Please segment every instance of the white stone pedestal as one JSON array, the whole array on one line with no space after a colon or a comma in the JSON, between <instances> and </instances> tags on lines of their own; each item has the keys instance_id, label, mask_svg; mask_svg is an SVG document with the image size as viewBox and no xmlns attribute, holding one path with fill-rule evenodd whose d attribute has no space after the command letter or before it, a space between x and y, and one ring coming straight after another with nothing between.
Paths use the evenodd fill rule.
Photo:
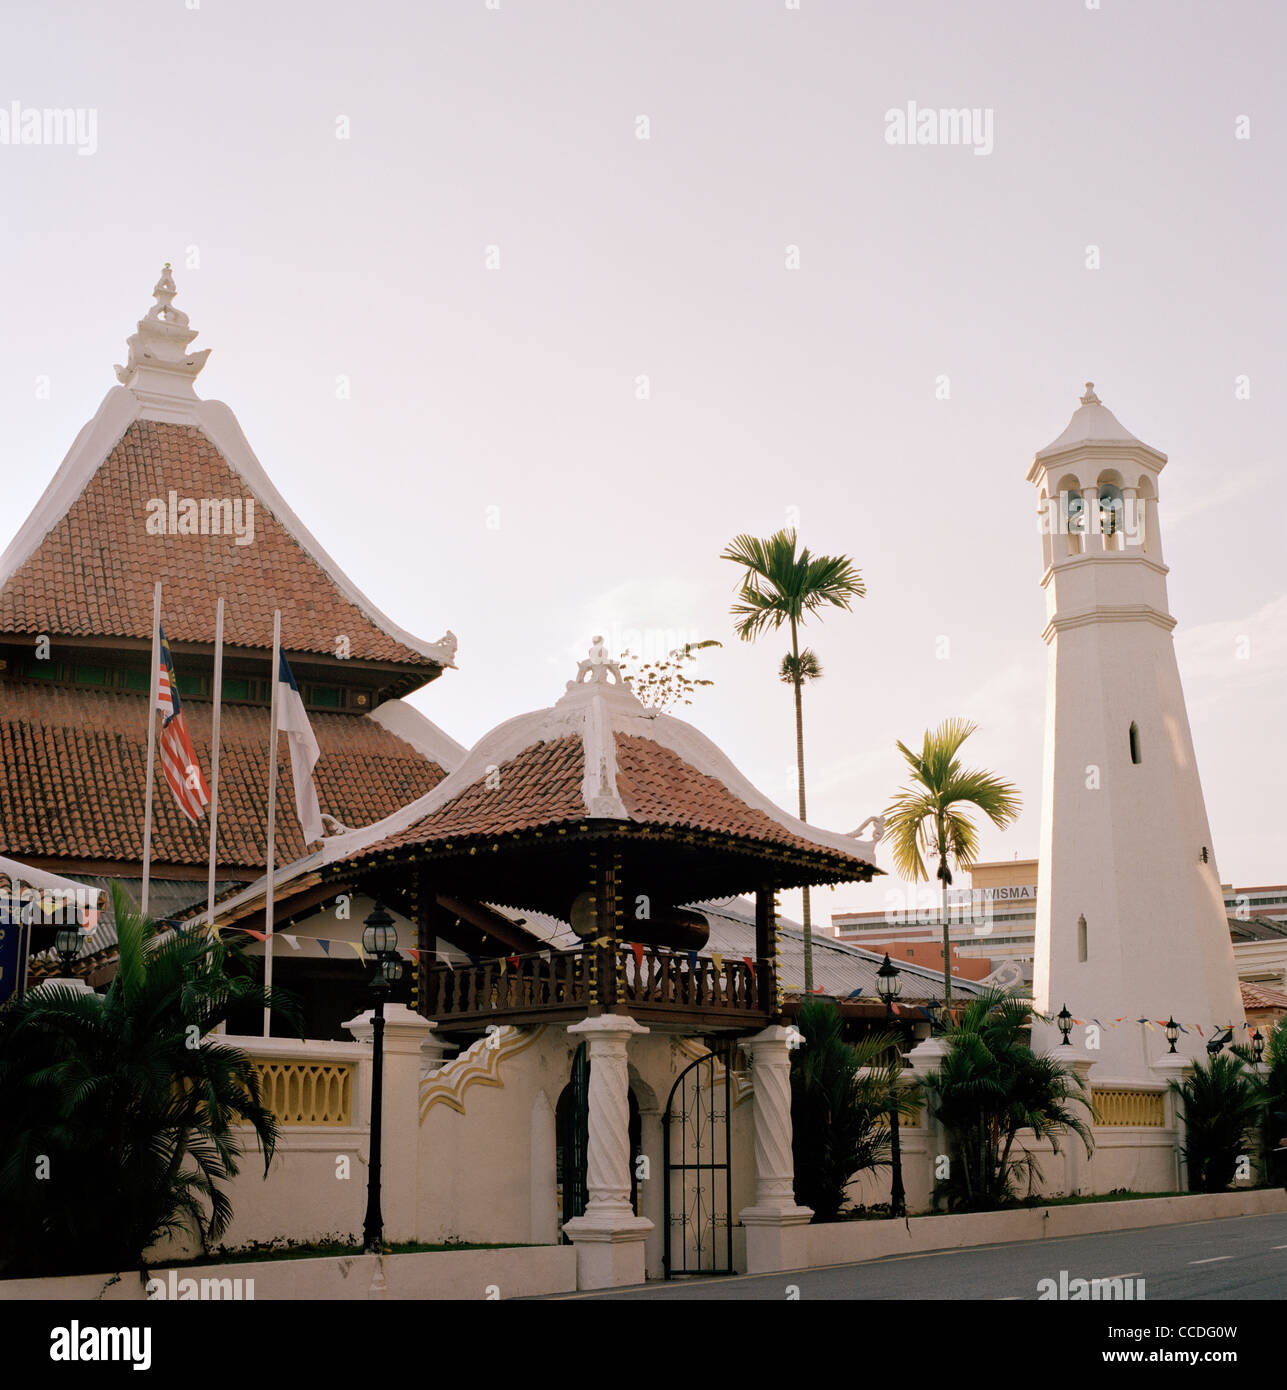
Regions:
<instances>
[{"instance_id":1,"label":"white stone pedestal","mask_svg":"<svg viewBox=\"0 0 1287 1390\"><path fill-rule=\"evenodd\" d=\"M1088 1157L1080 1139L1074 1133L1067 1133L1061 1140L1065 1193L1071 1196L1094 1192L1092 1172L1093 1153ZM1085 1096L1088 1106L1091 1099L1089 1072L1098 1060L1095 1055L1071 1044L1062 1044L1049 1048L1047 1055L1079 1077L1086 1086ZM1088 1125L1093 1125L1093 1111L1070 1101L1075 1113L1080 1112Z\"/></svg>"},{"instance_id":2,"label":"white stone pedestal","mask_svg":"<svg viewBox=\"0 0 1287 1390\"><path fill-rule=\"evenodd\" d=\"M747 1273L762 1273L808 1266L808 1225L813 1215L812 1210L795 1203L792 1142L790 1070L790 1042L797 1034L781 1025L772 1025L738 1044L750 1056L754 1093L754 1145L756 1169L756 1201L738 1214L746 1232Z\"/></svg>"},{"instance_id":3,"label":"white stone pedestal","mask_svg":"<svg viewBox=\"0 0 1287 1390\"><path fill-rule=\"evenodd\" d=\"M1172 1054L1167 1052L1150 1062L1149 1070L1156 1079L1167 1087L1164 1097L1164 1111L1167 1125L1175 1136L1174 1148L1175 1182L1177 1191L1188 1191L1188 1169L1181 1151L1184 1143L1184 1125L1176 1098L1168 1085L1172 1081L1182 1083L1195 1064L1192 1058L1179 1053Z\"/></svg>"},{"instance_id":4,"label":"white stone pedestal","mask_svg":"<svg viewBox=\"0 0 1287 1390\"><path fill-rule=\"evenodd\" d=\"M628 1016L605 1014L569 1026L568 1034L585 1036L590 1066L588 1105L587 1183L588 1202L585 1213L564 1223L563 1230L576 1248L578 1289L606 1288L645 1282L645 1239L653 1229L653 1222L635 1215L630 1203L629 1081L627 1059L627 1044L630 1036L646 1034L650 1031Z\"/></svg>"},{"instance_id":5,"label":"white stone pedestal","mask_svg":"<svg viewBox=\"0 0 1287 1390\"><path fill-rule=\"evenodd\" d=\"M385 1242L415 1240L417 1235L419 1131L419 1091L422 1043L430 1036L433 1024L401 1003L390 1003L384 1009L383 1084L380 1203ZM343 1024L356 1041L371 1047L373 1039L373 1009ZM373 1061L365 1067L359 1105L360 1122L370 1125Z\"/></svg>"}]
</instances>

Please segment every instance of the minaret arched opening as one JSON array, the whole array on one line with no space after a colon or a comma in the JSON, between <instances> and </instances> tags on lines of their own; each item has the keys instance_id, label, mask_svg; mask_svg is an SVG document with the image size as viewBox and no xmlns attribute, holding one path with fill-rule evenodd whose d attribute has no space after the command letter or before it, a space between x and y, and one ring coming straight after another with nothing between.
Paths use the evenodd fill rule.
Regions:
<instances>
[{"instance_id":1,"label":"minaret arched opening","mask_svg":"<svg viewBox=\"0 0 1287 1390\"><path fill-rule=\"evenodd\" d=\"M1128 737L1131 762L1138 765L1142 762L1142 758L1139 731L1136 723L1132 722L1129 727Z\"/></svg>"},{"instance_id":2,"label":"minaret arched opening","mask_svg":"<svg viewBox=\"0 0 1287 1390\"><path fill-rule=\"evenodd\" d=\"M1087 522L1085 502L1076 477L1068 476L1061 481L1057 491L1062 529L1064 537L1067 555L1078 555L1084 553Z\"/></svg>"},{"instance_id":3,"label":"minaret arched opening","mask_svg":"<svg viewBox=\"0 0 1287 1390\"><path fill-rule=\"evenodd\" d=\"M1126 525L1125 502L1122 490L1114 481L1101 481L1098 490L1098 501L1104 549L1108 551L1118 551L1124 548L1124 533Z\"/></svg>"}]
</instances>

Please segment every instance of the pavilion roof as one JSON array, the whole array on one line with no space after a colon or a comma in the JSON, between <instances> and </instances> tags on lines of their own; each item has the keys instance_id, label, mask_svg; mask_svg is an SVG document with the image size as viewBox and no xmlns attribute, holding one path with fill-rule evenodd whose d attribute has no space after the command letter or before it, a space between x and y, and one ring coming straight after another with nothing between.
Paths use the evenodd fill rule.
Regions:
<instances>
[{"instance_id":1,"label":"pavilion roof","mask_svg":"<svg viewBox=\"0 0 1287 1390\"><path fill-rule=\"evenodd\" d=\"M817 878L795 876L796 882L864 880L876 873L874 845L803 823L776 805L754 787L715 745L690 724L645 707L626 686L595 679L571 683L555 706L507 721L482 739L453 772L425 796L372 826L325 841L321 861L337 865L384 861L418 850L440 854L467 840L492 841L539 831L566 837L586 836L635 838L652 833L711 849L718 842L736 844L742 855L775 851L813 869ZM517 907L543 904L508 898ZM748 864L743 877L754 877Z\"/></svg>"}]
</instances>

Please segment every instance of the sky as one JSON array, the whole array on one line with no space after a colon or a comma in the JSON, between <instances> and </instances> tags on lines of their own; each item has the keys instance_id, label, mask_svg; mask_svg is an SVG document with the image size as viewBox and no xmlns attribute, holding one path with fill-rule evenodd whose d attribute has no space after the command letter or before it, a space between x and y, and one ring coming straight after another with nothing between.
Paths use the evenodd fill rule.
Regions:
<instances>
[{"instance_id":1,"label":"sky","mask_svg":"<svg viewBox=\"0 0 1287 1390\"><path fill-rule=\"evenodd\" d=\"M1018 784L1024 812L1011 829L982 833L984 859L1036 857L1040 825L1045 613L1031 458L1063 430L1088 380L1127 428L1168 455L1159 510L1177 649L1221 879L1248 886L1287 878L1281 819L1287 691L1287 566L1283 565L1284 48L1287 12L1266 0L1214 6L1189 0L988 0L895 6L843 0L370 0L366 5L119 0L103 8L31 0L6 6L0 110L55 107L81 113L78 145L0 145L0 549L10 539L108 388L164 260L173 262L178 301L211 354L196 390L230 405L277 488L354 581L394 622L428 640L455 631L459 664L412 701L466 746L505 718L555 701L595 633L653 657L687 639L720 639L698 668L711 681L683 711L780 805L796 806L790 689L776 679L785 637L738 642L729 613L738 571L719 555L734 535L794 525L812 551L852 557L868 595L804 629L825 674L805 692L810 821L843 832L884 808L904 779L897 747L950 715L978 722L965 758ZM894 118L909 105L975 111L969 143L893 144ZM888 880L815 894L815 916L884 906Z\"/></svg>"}]
</instances>

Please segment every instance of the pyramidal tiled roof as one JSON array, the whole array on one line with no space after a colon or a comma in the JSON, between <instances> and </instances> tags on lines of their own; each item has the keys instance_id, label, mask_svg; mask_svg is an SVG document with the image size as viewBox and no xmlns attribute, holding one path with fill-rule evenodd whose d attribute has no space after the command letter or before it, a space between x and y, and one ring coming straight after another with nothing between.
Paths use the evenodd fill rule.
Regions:
<instances>
[{"instance_id":1,"label":"pyramidal tiled roof","mask_svg":"<svg viewBox=\"0 0 1287 1390\"><path fill-rule=\"evenodd\" d=\"M708 831L769 845L842 857L850 862L856 877L867 877L875 865L875 845L802 823L761 794L714 744L688 723L645 707L627 687L595 678L568 683L567 692L553 707L507 721L480 740L458 766L426 796L361 831L329 838L316 853L318 863L359 860L397 848L474 835L494 836L521 829L596 819Z\"/></svg>"},{"instance_id":2,"label":"pyramidal tiled roof","mask_svg":"<svg viewBox=\"0 0 1287 1390\"><path fill-rule=\"evenodd\" d=\"M451 634L428 644L397 627L357 590L276 492L226 405L198 400L193 384L207 354L186 351L195 334L174 304L174 283L167 266L154 292L157 302L129 341L129 362L116 370L122 385L109 392L95 417L82 431L43 497L0 559L0 632L151 639L153 584L163 583L163 622L171 642L213 643L215 597L226 599L225 643L233 647L270 649L274 608L282 609L283 647L289 652L336 655L344 637L350 659L436 669L454 664L455 640Z\"/></svg>"}]
</instances>

